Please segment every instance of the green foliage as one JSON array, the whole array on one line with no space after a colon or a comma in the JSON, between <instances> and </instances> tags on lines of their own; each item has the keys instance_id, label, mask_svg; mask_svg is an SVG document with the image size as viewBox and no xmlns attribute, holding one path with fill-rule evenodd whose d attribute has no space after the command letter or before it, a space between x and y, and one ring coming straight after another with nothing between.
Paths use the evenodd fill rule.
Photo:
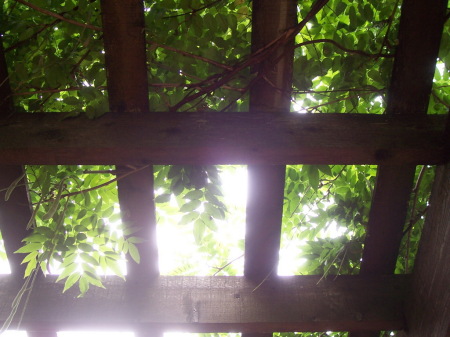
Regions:
<instances>
[{"instance_id":1,"label":"green foliage","mask_svg":"<svg viewBox=\"0 0 450 337\"><path fill-rule=\"evenodd\" d=\"M179 211L182 215L181 219L178 221L179 225L184 225L193 224L193 233L197 244L201 243L205 232L217 230L217 221L224 220L227 210L225 205L222 200L223 194L220 189L219 170L217 166L155 166L155 172L156 176L155 181L155 190L159 193L154 200L160 204L158 208L159 212L171 211L171 200L179 206Z\"/></svg>"},{"instance_id":2,"label":"green foliage","mask_svg":"<svg viewBox=\"0 0 450 337\"><path fill-rule=\"evenodd\" d=\"M329 166L325 165L315 166L287 166L286 177L285 200L283 218L283 246L298 245L300 253L299 258L304 258L304 263L295 273L318 275L356 273L359 269L362 247L368 216L376 172L376 166L343 166L337 165Z\"/></svg>"},{"instance_id":3,"label":"green foliage","mask_svg":"<svg viewBox=\"0 0 450 337\"><path fill-rule=\"evenodd\" d=\"M129 251L131 256L136 260L140 260L134 244L138 238L132 236L124 237L119 227L114 224L120 217L117 209L117 193L114 179L105 167L91 166L27 166L27 172L31 201L34 205L33 216L30 220L28 227L33 229L33 233L24 239L24 246L16 252L21 253L28 253L23 261L27 266L25 277L29 276L35 269L40 267L45 272L51 272L60 271L58 281L65 279L64 292L78 282L81 296L87 291L90 285L103 287L100 277L100 273L113 273L123 278L123 272L120 267L120 263L123 259L123 255Z\"/></svg>"}]
</instances>

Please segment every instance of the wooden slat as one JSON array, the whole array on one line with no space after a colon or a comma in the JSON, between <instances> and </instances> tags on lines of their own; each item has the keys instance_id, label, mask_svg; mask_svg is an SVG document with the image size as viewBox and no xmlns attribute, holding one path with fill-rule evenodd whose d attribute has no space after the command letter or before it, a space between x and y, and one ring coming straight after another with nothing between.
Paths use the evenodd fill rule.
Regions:
<instances>
[{"instance_id":1,"label":"wooden slat","mask_svg":"<svg viewBox=\"0 0 450 337\"><path fill-rule=\"evenodd\" d=\"M405 335L409 337L429 336L438 337L446 337L450 321L450 224L450 164L437 168L430 204L414 269L412 287L406 306L407 329Z\"/></svg>"},{"instance_id":2,"label":"wooden slat","mask_svg":"<svg viewBox=\"0 0 450 337\"><path fill-rule=\"evenodd\" d=\"M270 276L276 275L279 258L281 227L284 197L285 165L248 165L248 196L246 212L246 225L244 275L255 281L260 282ZM250 90L250 114L261 113L276 113L287 114L290 109L291 100L294 39L293 38L251 69L257 76ZM288 29L294 27L297 23L297 3L290 0L261 0L252 2L252 52L256 52L277 38Z\"/></svg>"},{"instance_id":3,"label":"wooden slat","mask_svg":"<svg viewBox=\"0 0 450 337\"><path fill-rule=\"evenodd\" d=\"M426 114L431 87L444 19L446 0L435 0L432 5L428 0L408 0L403 2L399 34L399 45L396 55L386 111L386 115ZM369 221L369 234L366 239L361 272L374 273L389 273L394 271L401 235L405 221L406 209L409 199L412 186L415 168L413 165L380 166ZM382 236L386 238L391 238L388 249L380 245ZM427 26L426 30L421 29L414 24L418 22ZM417 69L418 77L413 73L412 69ZM395 136L391 140L396 141Z\"/></svg>"},{"instance_id":4,"label":"wooden slat","mask_svg":"<svg viewBox=\"0 0 450 337\"><path fill-rule=\"evenodd\" d=\"M394 272L408 207L415 171L415 166L389 166L383 165L378 168L376 183L370 211L368 227L364 245L363 259L361 265L361 274L369 275L372 274L389 274Z\"/></svg>"},{"instance_id":5,"label":"wooden slat","mask_svg":"<svg viewBox=\"0 0 450 337\"><path fill-rule=\"evenodd\" d=\"M399 45L397 50L388 98L386 115L426 114L431 87L444 20L446 0L436 0L431 3L426 0L407 0L403 2L399 32ZM412 164L400 166L380 166L377 181L369 222L369 234L366 238L361 273L392 273L394 269L401 238L401 234L405 221L406 209L409 199L412 186L415 168ZM389 244L383 246L381 236L391 238ZM421 29L414 23L419 22L427 26L426 30ZM417 74L412 70L417 68Z\"/></svg>"},{"instance_id":6,"label":"wooden slat","mask_svg":"<svg viewBox=\"0 0 450 337\"><path fill-rule=\"evenodd\" d=\"M386 115L403 114L414 114L419 115L426 114L441 36L443 28L446 0L405 0L402 5L401 17L398 37L399 43L396 53L388 95ZM403 165L395 166L379 165L368 225L368 231L365 241L361 269L361 274L388 274L394 272L406 217L407 209L413 184L415 169L415 165ZM361 337L362 335L352 332L349 337ZM374 332L372 336L378 336L379 332ZM428 29L418 27L417 22L423 27Z\"/></svg>"},{"instance_id":7,"label":"wooden slat","mask_svg":"<svg viewBox=\"0 0 450 337\"><path fill-rule=\"evenodd\" d=\"M124 117L129 119L131 114L140 114L149 112L147 69L146 61L144 9L142 0L112 1L102 0L101 3L107 77L109 103L111 111L118 113L128 112ZM141 256L141 262L139 266L128 254L127 270L129 280L154 278L159 274L156 238L156 223L154 197L153 168L150 166L117 182L119 199L122 218L126 228L132 228L139 229L132 235L142 237L146 242L137 245ZM119 129L111 135L115 137L120 133L128 137L129 133L118 124ZM123 162L117 161L116 164L133 164L130 162ZM127 167L117 166L119 172Z\"/></svg>"},{"instance_id":8,"label":"wooden slat","mask_svg":"<svg viewBox=\"0 0 450 337\"><path fill-rule=\"evenodd\" d=\"M56 331L52 330L41 330L35 331L37 330L28 329L27 332L27 336L30 337L57 337L58 335Z\"/></svg>"},{"instance_id":9,"label":"wooden slat","mask_svg":"<svg viewBox=\"0 0 450 337\"><path fill-rule=\"evenodd\" d=\"M118 278L104 280L106 289L93 288L82 298L76 298L77 289L71 289L62 295L63 284L52 283L55 277L49 276L36 283L21 324L25 328L31 326L35 329L45 330L50 327L55 330L122 329L162 329L166 331L205 332L224 332L265 333L275 331L339 331L353 329L361 330L376 329L390 330L403 328L403 300L409 283L407 277L397 275L384 277L343 276L322 280L317 276L291 276L268 280L255 290L255 284L244 277L160 277L153 282L143 282L131 288ZM0 275L0 321L4 320L10 309L10 305L15 295L15 281Z\"/></svg>"},{"instance_id":10,"label":"wooden slat","mask_svg":"<svg viewBox=\"0 0 450 337\"><path fill-rule=\"evenodd\" d=\"M5 192L0 192L0 228L4 242L6 253L12 274L18 277L23 277L26 265L21 265L22 260L26 254L15 254L13 253L23 245L22 239L28 235L26 228L27 223L31 217L31 212L28 199L28 193L26 187L22 184L24 179L11 195L8 201L5 200ZM13 112L13 102L11 94L11 90L8 78L8 72L1 38L0 40L0 117L6 117ZM24 174L23 166L17 165L0 165L0 190L7 188L14 181Z\"/></svg>"},{"instance_id":11,"label":"wooden slat","mask_svg":"<svg viewBox=\"0 0 450 337\"><path fill-rule=\"evenodd\" d=\"M82 117L63 120L56 114L16 114L4 122L0 120L0 164L111 164L115 163L139 165L150 164L352 164L431 164L444 163L449 154L444 147L443 135L446 116L397 116L330 114L228 113L217 113L198 112L181 114L174 113L131 115L109 113L98 119L92 120Z\"/></svg>"}]
</instances>

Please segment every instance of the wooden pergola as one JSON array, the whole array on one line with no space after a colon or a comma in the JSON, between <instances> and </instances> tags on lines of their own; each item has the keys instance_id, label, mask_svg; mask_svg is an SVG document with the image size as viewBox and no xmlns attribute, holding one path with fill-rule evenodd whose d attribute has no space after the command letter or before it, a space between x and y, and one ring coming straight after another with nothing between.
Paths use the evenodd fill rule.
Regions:
<instances>
[{"instance_id":1,"label":"wooden pergola","mask_svg":"<svg viewBox=\"0 0 450 337\"><path fill-rule=\"evenodd\" d=\"M127 282L112 278L105 282L106 289L94 289L78 300L72 291L62 294L62 286L49 277L37 280L21 324L31 337L56 335L57 330L90 329L130 329L140 336L160 336L165 331L177 329L188 332L242 332L244 337L266 337L280 331L350 331L350 337L378 336L380 330L403 330L404 336L450 336L450 140L447 116L426 116L438 49L446 15L447 0L403 0L397 48L385 115L315 114L289 114L290 97L284 94L292 88L293 37L327 2L317 0L307 18L298 24L296 13L297 2L290 0L253 0L252 52L268 54L252 71L266 74L250 90L250 113L195 112L154 114L149 106L144 27L143 0L101 1L108 88L111 112L95 121L80 117L61 120L57 114L11 114L11 92L3 49L0 58L0 188L7 186L23 172L23 164L104 164L150 166L117 182L120 205L125 222L146 224L139 234L152 244L140 244L141 263L128 262ZM249 171L249 198L247 209L244 277L194 277L158 276L155 209L152 164L247 164ZM320 281L321 276L277 277L274 272L278 262L286 164L379 164L363 255L360 275L348 275ZM433 191L413 275L393 275L414 177L415 166L420 164L438 165ZM27 234L25 226L31 215L26 188L18 188L7 202L0 200L0 227L13 274L0 277L0 322L5 320L23 274L22 257L14 254Z\"/></svg>"}]
</instances>

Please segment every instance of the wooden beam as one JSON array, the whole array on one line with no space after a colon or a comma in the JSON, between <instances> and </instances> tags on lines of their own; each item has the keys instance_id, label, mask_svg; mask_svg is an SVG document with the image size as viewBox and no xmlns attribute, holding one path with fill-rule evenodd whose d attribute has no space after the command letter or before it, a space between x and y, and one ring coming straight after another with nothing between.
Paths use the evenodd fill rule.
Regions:
<instances>
[{"instance_id":1,"label":"wooden beam","mask_svg":"<svg viewBox=\"0 0 450 337\"><path fill-rule=\"evenodd\" d=\"M447 0L405 0L402 5L398 39L399 43L396 53L388 94L386 115L423 115L427 113L429 98L443 27ZM415 173L415 165L403 164L405 165L379 165L377 177L369 219L367 236L365 240L361 268L361 274L388 274L394 272L404 226ZM351 333L349 337L363 337L357 333ZM371 336L379 336L379 332L374 332Z\"/></svg>"},{"instance_id":2,"label":"wooden beam","mask_svg":"<svg viewBox=\"0 0 450 337\"><path fill-rule=\"evenodd\" d=\"M59 114L16 114L5 120L0 120L0 164L112 164L116 163L137 165L154 164L347 164L431 164L444 163L448 156L444 146L449 140L443 136L447 116L395 116L338 114L218 113L196 112L192 113L167 113L132 115L109 113L98 119L90 120L82 116L63 120Z\"/></svg>"},{"instance_id":3,"label":"wooden beam","mask_svg":"<svg viewBox=\"0 0 450 337\"><path fill-rule=\"evenodd\" d=\"M160 329L165 331L206 332L224 332L265 333L276 331L319 331L368 330L372 329L395 330L404 328L403 301L409 282L407 276L393 275L384 277L340 276L322 280L317 276L289 276L268 280L255 289L257 284L244 277L178 277L162 276L151 282L142 282L131 288L118 278L107 278L104 282L106 289L93 288L82 298L76 298L77 289L71 289L62 295L63 284L53 284L55 276L48 276L35 284L21 324L22 328L66 330L95 329ZM17 288L16 281L1 274L0 279L0 322L6 319Z\"/></svg>"},{"instance_id":4,"label":"wooden beam","mask_svg":"<svg viewBox=\"0 0 450 337\"><path fill-rule=\"evenodd\" d=\"M248 165L248 195L246 211L246 225L244 275L256 281L260 282L266 278L276 275L279 257L281 226L284 198L285 172L285 165ZM250 114L259 114L264 113L284 115L289 113L291 101L294 37L272 53L268 55L266 59L251 68L257 77L250 89ZM254 53L275 40L288 29L294 27L297 23L297 4L290 0L262 0L252 2L252 46L250 50Z\"/></svg>"},{"instance_id":5,"label":"wooden beam","mask_svg":"<svg viewBox=\"0 0 450 337\"><path fill-rule=\"evenodd\" d=\"M394 64L386 111L386 115L421 115L426 114L444 21L447 0L434 0L432 4L426 0L405 0L403 3L398 37L399 43ZM375 191L373 199L361 269L361 273L378 274L393 273L398 253L415 171L415 165L389 166L381 165L379 169ZM425 31L418 27L417 22L428 27ZM383 244L388 238L390 243ZM446 141L448 147L449 142L448 137Z\"/></svg>"},{"instance_id":6,"label":"wooden beam","mask_svg":"<svg viewBox=\"0 0 450 337\"><path fill-rule=\"evenodd\" d=\"M27 336L30 337L57 337L58 335L56 331L54 330L36 330L28 329L27 332Z\"/></svg>"},{"instance_id":7,"label":"wooden beam","mask_svg":"<svg viewBox=\"0 0 450 337\"><path fill-rule=\"evenodd\" d=\"M450 164L437 168L430 204L425 223L414 269L412 287L406 306L407 329L405 335L409 337L423 336L446 337L450 321L450 238Z\"/></svg>"},{"instance_id":8,"label":"wooden beam","mask_svg":"<svg viewBox=\"0 0 450 337\"><path fill-rule=\"evenodd\" d=\"M394 272L400 244L401 241L415 173L415 166L389 166L383 165L378 168L376 183L369 216L369 221L365 241L360 273L365 275L380 274L390 274Z\"/></svg>"},{"instance_id":9,"label":"wooden beam","mask_svg":"<svg viewBox=\"0 0 450 337\"><path fill-rule=\"evenodd\" d=\"M146 49L145 34L144 8L142 0L113 1L102 0L101 3L107 77L109 103L111 111L118 113L127 112L124 117L131 118L130 114L143 114L149 111ZM150 166L117 182L119 200L122 218L125 228L138 230L132 234L146 240L142 243L137 244L141 257L140 266L128 254L127 261L127 279L133 282L143 278L148 279L159 275L156 233L156 222L154 196L153 168ZM119 124L117 133L129 134ZM132 164L132 162L124 162L116 161L115 164ZM116 170L121 171L124 167L118 166Z\"/></svg>"},{"instance_id":10,"label":"wooden beam","mask_svg":"<svg viewBox=\"0 0 450 337\"><path fill-rule=\"evenodd\" d=\"M26 265L22 265L21 263L26 254L13 254L23 245L22 240L30 233L26 230L26 226L31 217L31 212L28 199L28 192L26 186L22 183L27 180L25 177L18 185L7 201L5 199L6 191L0 192L0 228L4 242L5 249L12 274L20 278L24 275ZM0 38L0 117L7 118L13 111L13 103L9 81L7 66L2 41ZM24 168L20 165L0 165L0 191L8 188L13 182L24 174Z\"/></svg>"}]
</instances>

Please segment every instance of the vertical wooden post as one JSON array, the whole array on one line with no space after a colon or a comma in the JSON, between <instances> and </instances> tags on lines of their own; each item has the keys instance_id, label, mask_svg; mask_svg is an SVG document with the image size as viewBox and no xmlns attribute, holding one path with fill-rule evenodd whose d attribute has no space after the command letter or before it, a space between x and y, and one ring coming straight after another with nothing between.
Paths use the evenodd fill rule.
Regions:
<instances>
[{"instance_id":1,"label":"vertical wooden post","mask_svg":"<svg viewBox=\"0 0 450 337\"><path fill-rule=\"evenodd\" d=\"M262 165L248 165L248 197L246 215L245 260L244 275L257 282L261 282L272 275L276 275L279 257L281 226L284 196L285 174L285 165L266 166ZM252 69L257 78L250 90L250 113L271 113L278 111L289 112L291 102L294 38L292 38ZM296 2L291 0L260 0L253 1L252 20L252 52L256 52L277 38L288 29L296 25L297 21ZM253 334L244 334L243 337L270 337L273 333Z\"/></svg>"},{"instance_id":2,"label":"vertical wooden post","mask_svg":"<svg viewBox=\"0 0 450 337\"><path fill-rule=\"evenodd\" d=\"M14 254L23 244L22 239L28 235L26 226L32 214L29 203L27 187L21 182L11 195L8 201L5 200L5 193L0 193L0 228L4 242L7 257L10 265L11 273L21 279L25 273L26 264L21 264L25 254ZM13 108L12 92L10 87L7 66L1 39L0 40L0 118L7 118L10 114L14 113ZM0 189L6 188L15 180L24 174L24 167L16 165L0 165Z\"/></svg>"},{"instance_id":3,"label":"vertical wooden post","mask_svg":"<svg viewBox=\"0 0 450 337\"><path fill-rule=\"evenodd\" d=\"M390 115L399 114L426 114L432 82L444 21L446 0L435 0L431 2L426 0L405 0L402 5L401 17L398 37L399 43L396 53L387 103L386 114ZM413 184L415 169L415 165L400 165L396 166L380 165L378 169L376 182L369 219L368 230L364 245L364 249L361 267L361 273L366 275L389 274L394 272L404 226L406 219L407 209ZM379 336L379 332L367 333L362 334L354 332L349 337L372 337Z\"/></svg>"},{"instance_id":4,"label":"vertical wooden post","mask_svg":"<svg viewBox=\"0 0 450 337\"><path fill-rule=\"evenodd\" d=\"M146 51L144 13L144 9L142 0L112 1L101 0L108 90L110 110L114 112L129 113L149 113ZM126 227L139 229L134 235L143 238L145 242L137 245L141 256L140 266L128 256L128 272L127 276L129 280L138 280L152 278L159 275L156 236L156 225L153 178L153 167L149 167L118 181L118 190L122 219ZM131 169L126 167L118 167L119 171Z\"/></svg>"},{"instance_id":5,"label":"vertical wooden post","mask_svg":"<svg viewBox=\"0 0 450 337\"><path fill-rule=\"evenodd\" d=\"M256 281L260 281L272 274L276 274L277 270L280 243L281 223L284 197L285 165L274 165L270 166L258 165L249 165L249 187L247 206L247 220L245 248L245 258L244 275ZM250 90L250 113L272 113L276 111L289 112L291 100L293 53L294 39L292 38L283 46L273 51L268 57L252 68L257 78ZM289 0L260 0L253 2L252 21L252 52L259 50L274 40L289 28L293 27L297 23L296 8L296 2Z\"/></svg>"},{"instance_id":6,"label":"vertical wooden post","mask_svg":"<svg viewBox=\"0 0 450 337\"><path fill-rule=\"evenodd\" d=\"M436 337L443 337L447 336L450 320L450 163L437 168L430 204L414 268L412 287L406 306L407 329L404 336L411 337L421 337L425 336Z\"/></svg>"},{"instance_id":7,"label":"vertical wooden post","mask_svg":"<svg viewBox=\"0 0 450 337\"><path fill-rule=\"evenodd\" d=\"M108 90L110 110L114 112L127 113L132 117L133 113L149 113L146 46L145 35L144 5L142 0L113 1L101 0L102 15ZM150 166L122 179L117 182L122 221L127 229L137 230L133 235L144 239L143 243L137 245L141 258L139 265L128 254L127 269L127 279L129 295L133 298L139 295L139 289L135 284L143 284L154 279L159 275L156 230L156 218L155 213L153 168ZM162 331L146 331L137 329L135 332L136 336L162 336ZM131 168L117 166L118 171L128 170Z\"/></svg>"}]
</instances>

